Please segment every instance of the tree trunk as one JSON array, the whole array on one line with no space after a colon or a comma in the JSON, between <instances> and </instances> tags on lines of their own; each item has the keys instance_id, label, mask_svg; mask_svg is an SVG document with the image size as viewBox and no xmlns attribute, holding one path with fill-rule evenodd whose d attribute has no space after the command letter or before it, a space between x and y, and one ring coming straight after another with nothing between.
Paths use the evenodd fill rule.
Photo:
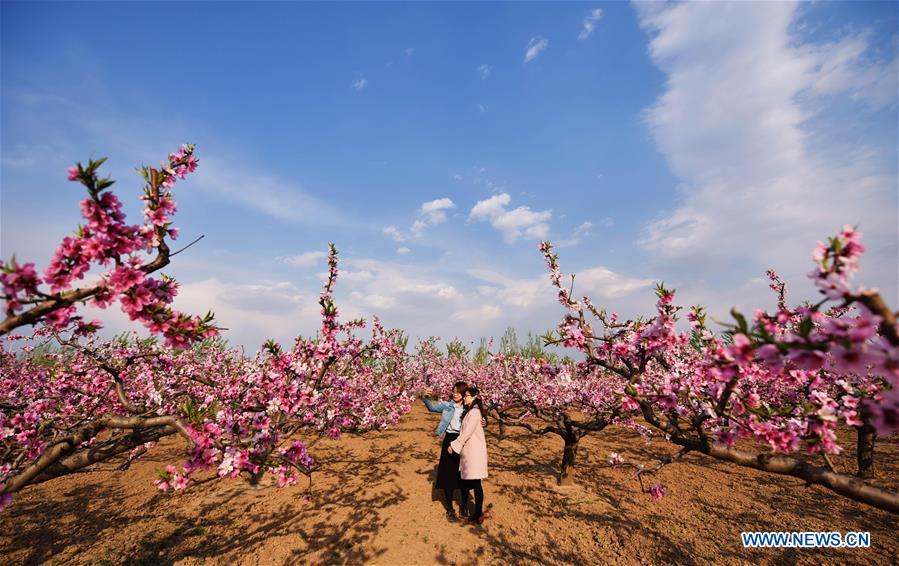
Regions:
<instances>
[{"instance_id":1,"label":"tree trunk","mask_svg":"<svg viewBox=\"0 0 899 566\"><path fill-rule=\"evenodd\" d=\"M563 455L561 465L561 472L559 480L559 485L574 485L574 469L575 465L579 439L575 434L569 432L563 436L564 443Z\"/></svg>"},{"instance_id":2,"label":"tree trunk","mask_svg":"<svg viewBox=\"0 0 899 566\"><path fill-rule=\"evenodd\" d=\"M864 479L870 479L875 476L874 463L874 456L876 435L876 431L873 426L866 422L860 427L856 427L858 435L857 446L857 477Z\"/></svg>"},{"instance_id":3,"label":"tree trunk","mask_svg":"<svg viewBox=\"0 0 899 566\"><path fill-rule=\"evenodd\" d=\"M504 438L506 430L506 426L502 420L498 418L498 435L500 438Z\"/></svg>"},{"instance_id":4,"label":"tree trunk","mask_svg":"<svg viewBox=\"0 0 899 566\"><path fill-rule=\"evenodd\" d=\"M899 515L899 494L868 484L856 477L832 472L828 469L812 466L800 459L794 457L769 453L761 454L743 451L715 444L711 444L697 450L715 458L732 462L739 465L777 474L786 475L803 479L809 484L823 486L843 496Z\"/></svg>"}]
</instances>

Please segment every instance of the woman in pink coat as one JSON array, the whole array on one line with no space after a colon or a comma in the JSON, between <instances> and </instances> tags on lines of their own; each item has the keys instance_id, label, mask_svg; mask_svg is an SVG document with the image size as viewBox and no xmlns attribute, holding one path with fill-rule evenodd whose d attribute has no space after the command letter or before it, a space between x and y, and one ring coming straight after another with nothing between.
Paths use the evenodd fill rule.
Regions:
<instances>
[{"instance_id":1,"label":"woman in pink coat","mask_svg":"<svg viewBox=\"0 0 899 566\"><path fill-rule=\"evenodd\" d=\"M463 414L461 430L457 438L451 442L447 450L451 454L457 452L460 456L461 494L462 494L463 509L467 509L469 491L474 490L475 496L475 512L469 519L470 524L480 524L484 521L483 506L483 492L481 480L488 477L487 460L487 451L482 418L484 412L478 388L468 387L465 392L462 399L465 409Z\"/></svg>"}]
</instances>

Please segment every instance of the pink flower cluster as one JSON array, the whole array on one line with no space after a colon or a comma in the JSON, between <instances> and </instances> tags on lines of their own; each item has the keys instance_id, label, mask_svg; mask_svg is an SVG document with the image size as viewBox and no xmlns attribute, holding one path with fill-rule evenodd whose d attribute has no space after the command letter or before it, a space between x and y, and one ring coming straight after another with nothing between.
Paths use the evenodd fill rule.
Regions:
<instances>
[{"instance_id":1,"label":"pink flower cluster","mask_svg":"<svg viewBox=\"0 0 899 566\"><path fill-rule=\"evenodd\" d=\"M174 465L167 465L164 472L161 472L159 479L153 481L160 491L167 492L171 490L176 491L186 489L189 484L189 480L183 473L179 472Z\"/></svg>"},{"instance_id":2,"label":"pink flower cluster","mask_svg":"<svg viewBox=\"0 0 899 566\"><path fill-rule=\"evenodd\" d=\"M861 244L862 233L847 223L842 229L838 235L830 239L829 243L818 242L812 256L816 264L816 269L809 273L815 284L827 298L835 300L841 299L851 292L850 282L859 269L859 259L865 249Z\"/></svg>"},{"instance_id":3,"label":"pink flower cluster","mask_svg":"<svg viewBox=\"0 0 899 566\"><path fill-rule=\"evenodd\" d=\"M658 500L662 499L665 495L665 491L663 487L660 483L654 483L649 487L647 491L654 500Z\"/></svg>"},{"instance_id":4,"label":"pink flower cluster","mask_svg":"<svg viewBox=\"0 0 899 566\"><path fill-rule=\"evenodd\" d=\"M6 301L6 314L11 316L22 309L22 301L38 293L38 287L41 283L41 279L36 270L34 263L18 264L14 256L8 265L0 262L0 281Z\"/></svg>"},{"instance_id":5,"label":"pink flower cluster","mask_svg":"<svg viewBox=\"0 0 899 566\"><path fill-rule=\"evenodd\" d=\"M0 261L0 280L2 284L7 316L12 318L21 311L37 312L38 305L52 304L52 309L28 319L7 320L12 326L41 322L56 330L67 327L71 321L80 324L82 334L93 331L100 326L94 322L86 324L76 315L75 301L90 299L94 306L104 309L117 299L131 320L141 321L152 333L162 334L171 346L183 348L195 341L215 335L217 331L210 315L203 317L185 315L169 308L177 290L177 284L164 276L159 280L148 275L168 262L168 247L162 248L164 237L176 238L178 233L169 218L177 209L169 189L177 178L182 179L198 167L193 145L183 145L161 169L143 168L141 173L147 182L143 195L145 225L126 225L121 201L108 189L114 181L98 177L98 169L105 160L90 161L86 167L79 163L68 170L68 179L84 185L89 197L81 201L81 212L85 222L74 235L63 239L42 276L38 275L32 262L20 266L14 259L7 264ZM100 276L101 284L83 295L71 295L82 291L73 287L74 282L83 279L94 264L108 269ZM161 256L148 265L137 253L157 250ZM44 283L49 287L49 293L39 290Z\"/></svg>"}]
</instances>

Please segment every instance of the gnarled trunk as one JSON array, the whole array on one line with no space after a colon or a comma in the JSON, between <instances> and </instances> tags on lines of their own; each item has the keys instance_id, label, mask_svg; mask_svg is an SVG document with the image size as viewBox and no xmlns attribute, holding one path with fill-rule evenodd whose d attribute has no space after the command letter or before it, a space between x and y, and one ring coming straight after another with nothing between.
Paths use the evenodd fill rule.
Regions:
<instances>
[{"instance_id":1,"label":"gnarled trunk","mask_svg":"<svg viewBox=\"0 0 899 566\"><path fill-rule=\"evenodd\" d=\"M876 429L867 422L861 426L856 428L858 434L857 445L857 477L864 479L870 479L875 476L874 463L874 458L876 435Z\"/></svg>"},{"instance_id":2,"label":"gnarled trunk","mask_svg":"<svg viewBox=\"0 0 899 566\"><path fill-rule=\"evenodd\" d=\"M559 485L574 485L574 470L578 448L578 444L580 439L574 432L569 429L562 437L564 441L564 446L561 467L561 471L559 479Z\"/></svg>"}]
</instances>

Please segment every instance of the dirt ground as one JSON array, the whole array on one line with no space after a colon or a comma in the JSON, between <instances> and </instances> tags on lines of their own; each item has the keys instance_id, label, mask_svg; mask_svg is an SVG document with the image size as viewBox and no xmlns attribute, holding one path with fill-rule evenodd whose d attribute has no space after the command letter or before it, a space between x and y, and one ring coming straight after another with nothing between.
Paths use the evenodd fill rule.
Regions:
<instances>
[{"instance_id":1,"label":"dirt ground","mask_svg":"<svg viewBox=\"0 0 899 566\"><path fill-rule=\"evenodd\" d=\"M110 471L114 464L25 489L0 517L0 561L4 564L295 564L500 564L535 563L558 564L796 564L848 563L865 564L899 564L899 518L841 498L819 488L806 488L797 480L771 476L693 455L663 469L657 477L666 486L667 496L657 503L641 492L631 470L607 466L608 453L615 450L630 461L652 463L654 457L674 450L663 442L645 443L628 430L608 430L582 440L575 487L557 488L554 483L563 443L557 437L534 437L512 428L499 440L495 426L488 426L490 478L483 483L490 516L482 527L449 524L431 486L440 443L433 432L438 420L418 404L399 426L387 431L318 442L312 452L326 467L314 477L314 501L303 502L304 486L252 488L239 480L212 482L175 494L162 494L151 484L159 469L180 458L181 441L172 439L124 472ZM870 531L871 549L743 549L739 532L750 531ZM878 476L883 485L899 490L899 450L895 438L879 444ZM837 469L853 470L851 454L836 458Z\"/></svg>"}]
</instances>

